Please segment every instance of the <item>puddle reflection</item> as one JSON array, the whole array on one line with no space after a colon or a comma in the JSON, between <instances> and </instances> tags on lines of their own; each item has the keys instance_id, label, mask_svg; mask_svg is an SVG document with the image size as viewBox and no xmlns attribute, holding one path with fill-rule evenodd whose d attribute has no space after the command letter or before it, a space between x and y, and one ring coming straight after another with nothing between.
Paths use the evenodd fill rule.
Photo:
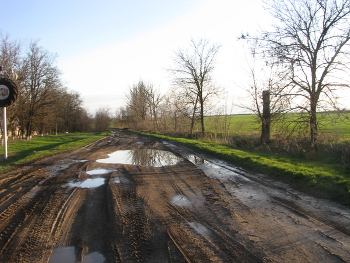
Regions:
<instances>
[{"instance_id":1,"label":"puddle reflection","mask_svg":"<svg viewBox=\"0 0 350 263\"><path fill-rule=\"evenodd\" d=\"M207 235L208 233L208 229L203 225L199 223L195 222L191 222L189 223L192 228L193 228L199 233L203 235Z\"/></svg>"},{"instance_id":2,"label":"puddle reflection","mask_svg":"<svg viewBox=\"0 0 350 263\"><path fill-rule=\"evenodd\" d=\"M61 247L55 248L48 263L63 263L61 262L68 263L74 263L78 262L77 259L75 252L75 247L73 246L69 246L67 247ZM94 252L84 256L81 262L84 263L101 263L105 262L105 257L99 253L98 252Z\"/></svg>"},{"instance_id":3,"label":"puddle reflection","mask_svg":"<svg viewBox=\"0 0 350 263\"><path fill-rule=\"evenodd\" d=\"M183 159L174 155L173 153L166 151L150 149L139 149L137 150L120 150L113 153L109 154L109 158L96 160L97 162L104 163L116 163L127 164L147 166L159 167L167 165L175 165Z\"/></svg>"},{"instance_id":4,"label":"puddle reflection","mask_svg":"<svg viewBox=\"0 0 350 263\"><path fill-rule=\"evenodd\" d=\"M190 206L191 206L192 203L191 202L186 196L182 195L177 195L172 197L171 202L174 205L183 207Z\"/></svg>"},{"instance_id":5,"label":"puddle reflection","mask_svg":"<svg viewBox=\"0 0 350 263\"><path fill-rule=\"evenodd\" d=\"M102 168L98 168L85 172L90 175L95 175L106 174L110 172L117 171L117 169L112 170Z\"/></svg>"},{"instance_id":6,"label":"puddle reflection","mask_svg":"<svg viewBox=\"0 0 350 263\"><path fill-rule=\"evenodd\" d=\"M195 155L189 155L185 156L187 160L188 160L194 164L196 165L200 165L203 164L210 167L215 168L221 169L221 167L217 165L216 165L213 163L206 160Z\"/></svg>"},{"instance_id":7,"label":"puddle reflection","mask_svg":"<svg viewBox=\"0 0 350 263\"><path fill-rule=\"evenodd\" d=\"M87 179L81 182L69 182L68 185L70 187L89 188L96 188L103 185L105 182L105 178L94 178L92 179Z\"/></svg>"},{"instance_id":8,"label":"puddle reflection","mask_svg":"<svg viewBox=\"0 0 350 263\"><path fill-rule=\"evenodd\" d=\"M55 248L53 252L49 261L49 263L62 263L60 262L70 263L70 262L74 263L76 262L75 249L73 246L68 246L70 247L61 247Z\"/></svg>"}]
</instances>

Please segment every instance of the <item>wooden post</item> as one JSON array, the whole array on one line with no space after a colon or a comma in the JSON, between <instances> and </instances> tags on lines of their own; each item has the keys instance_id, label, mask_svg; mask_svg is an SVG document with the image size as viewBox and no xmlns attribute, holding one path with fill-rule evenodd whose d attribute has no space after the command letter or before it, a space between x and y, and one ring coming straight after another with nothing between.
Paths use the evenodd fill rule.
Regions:
<instances>
[{"instance_id":1,"label":"wooden post","mask_svg":"<svg viewBox=\"0 0 350 263\"><path fill-rule=\"evenodd\" d=\"M270 128L271 122L270 103L270 92L269 90L265 90L262 95L263 97L263 107L262 126L261 139L261 143L269 143L270 141Z\"/></svg>"}]
</instances>

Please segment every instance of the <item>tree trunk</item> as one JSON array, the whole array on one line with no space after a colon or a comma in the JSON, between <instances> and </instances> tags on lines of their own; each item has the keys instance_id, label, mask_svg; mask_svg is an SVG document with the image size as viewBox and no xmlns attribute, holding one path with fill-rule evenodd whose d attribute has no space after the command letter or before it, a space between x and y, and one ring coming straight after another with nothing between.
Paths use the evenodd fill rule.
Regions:
<instances>
[{"instance_id":1,"label":"tree trunk","mask_svg":"<svg viewBox=\"0 0 350 263\"><path fill-rule=\"evenodd\" d=\"M194 106L193 112L191 120L190 133L192 136L193 132L194 125L195 119L195 115L197 108L198 97L197 95L196 100Z\"/></svg>"},{"instance_id":2,"label":"tree trunk","mask_svg":"<svg viewBox=\"0 0 350 263\"><path fill-rule=\"evenodd\" d=\"M204 118L204 102L202 96L202 95L201 93L199 97L200 103L200 113L201 127L201 131L203 137L205 133Z\"/></svg>"},{"instance_id":3,"label":"tree trunk","mask_svg":"<svg viewBox=\"0 0 350 263\"><path fill-rule=\"evenodd\" d=\"M32 127L31 120L28 120L26 127L26 140L30 140L31 139Z\"/></svg>"},{"instance_id":4,"label":"tree trunk","mask_svg":"<svg viewBox=\"0 0 350 263\"><path fill-rule=\"evenodd\" d=\"M270 131L271 121L270 102L270 93L268 90L264 90L266 91L263 91L263 106L262 123L261 137L260 141L262 144L266 144L270 142Z\"/></svg>"},{"instance_id":5,"label":"tree trunk","mask_svg":"<svg viewBox=\"0 0 350 263\"><path fill-rule=\"evenodd\" d=\"M318 137L318 130L317 123L316 108L317 102L315 98L311 97L310 110L309 122L310 126L310 136L311 150L317 151L318 149L317 141Z\"/></svg>"}]
</instances>

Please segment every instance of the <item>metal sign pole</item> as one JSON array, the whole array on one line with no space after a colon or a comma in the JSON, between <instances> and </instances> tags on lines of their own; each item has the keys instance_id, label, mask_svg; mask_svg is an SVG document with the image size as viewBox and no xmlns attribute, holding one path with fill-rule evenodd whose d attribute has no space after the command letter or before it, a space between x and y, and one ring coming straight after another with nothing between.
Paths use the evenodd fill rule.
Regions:
<instances>
[{"instance_id":1,"label":"metal sign pole","mask_svg":"<svg viewBox=\"0 0 350 263\"><path fill-rule=\"evenodd\" d=\"M7 131L6 114L6 107L3 107L3 137L4 153L4 158L6 161L7 157ZM2 66L0 66L0 78L2 78Z\"/></svg>"},{"instance_id":2,"label":"metal sign pole","mask_svg":"<svg viewBox=\"0 0 350 263\"><path fill-rule=\"evenodd\" d=\"M6 114L6 107L3 107L3 135L4 151L4 158L6 161L8 153L7 152L7 131Z\"/></svg>"},{"instance_id":3,"label":"metal sign pole","mask_svg":"<svg viewBox=\"0 0 350 263\"><path fill-rule=\"evenodd\" d=\"M17 98L17 93L18 91L16 83L11 79L3 77L2 72L2 68L0 65L0 107L3 107L3 136L4 152L4 156L5 160L6 160L8 156L7 149L7 132L6 113L6 107L10 106ZM16 78L16 76L13 70L12 71L13 75L12 78Z\"/></svg>"}]
</instances>

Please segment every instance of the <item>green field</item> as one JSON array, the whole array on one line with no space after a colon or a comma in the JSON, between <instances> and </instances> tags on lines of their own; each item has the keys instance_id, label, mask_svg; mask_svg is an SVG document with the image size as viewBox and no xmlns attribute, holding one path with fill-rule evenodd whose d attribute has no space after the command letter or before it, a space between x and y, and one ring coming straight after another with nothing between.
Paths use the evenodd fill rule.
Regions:
<instances>
[{"instance_id":1,"label":"green field","mask_svg":"<svg viewBox=\"0 0 350 263\"><path fill-rule=\"evenodd\" d=\"M257 115L247 114L245 115L212 116L205 118L206 131L209 132L221 134L242 134L240 135L256 134L260 134L260 125ZM339 115L336 113L319 113L318 116L320 134L335 136L342 139L350 139L350 113ZM271 131L272 135L290 131L298 125L299 131L302 123L301 118L307 121L307 115L294 114L290 113L291 114L285 114L283 120L271 123ZM307 122L303 122L303 127L307 127Z\"/></svg>"},{"instance_id":2,"label":"green field","mask_svg":"<svg viewBox=\"0 0 350 263\"><path fill-rule=\"evenodd\" d=\"M2 171L12 167L12 166L22 164L29 161L50 155L73 150L89 144L106 136L106 132L100 132L98 133L70 133L62 135L48 136L37 136L30 140L21 140L13 142L9 139L8 148L8 156L7 160L4 160L4 147L0 145L0 153L3 157L0 157L0 171Z\"/></svg>"}]
</instances>

